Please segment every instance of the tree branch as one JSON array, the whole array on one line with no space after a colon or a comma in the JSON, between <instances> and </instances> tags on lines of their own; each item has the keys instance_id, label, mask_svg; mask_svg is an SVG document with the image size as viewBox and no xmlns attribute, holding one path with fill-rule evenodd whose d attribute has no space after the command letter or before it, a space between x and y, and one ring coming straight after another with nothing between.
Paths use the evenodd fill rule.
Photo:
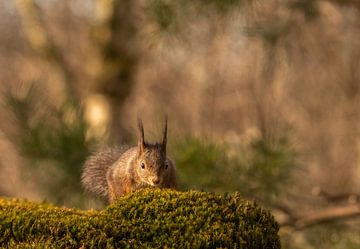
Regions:
<instances>
[{"instance_id":1,"label":"tree branch","mask_svg":"<svg viewBox=\"0 0 360 249\"><path fill-rule=\"evenodd\" d=\"M324 210L313 212L302 216L298 218L294 218L290 216L288 220L279 224L283 227L289 226L294 228L300 230L316 225L326 222L339 220L341 219L345 219L357 216L360 216L360 204L351 205L339 207L331 207Z\"/></svg>"}]
</instances>

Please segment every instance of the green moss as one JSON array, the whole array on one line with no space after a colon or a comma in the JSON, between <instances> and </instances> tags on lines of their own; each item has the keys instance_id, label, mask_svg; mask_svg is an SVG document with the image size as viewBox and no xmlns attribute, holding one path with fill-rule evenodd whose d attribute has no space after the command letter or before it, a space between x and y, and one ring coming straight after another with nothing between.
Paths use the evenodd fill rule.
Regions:
<instances>
[{"instance_id":1,"label":"green moss","mask_svg":"<svg viewBox=\"0 0 360 249\"><path fill-rule=\"evenodd\" d=\"M278 226L269 212L264 210L254 203L243 199L237 195L223 196L199 191L180 192L172 190L146 189L131 194L120 199L114 204L101 211L84 211L73 209L55 207L49 204L35 204L27 201L9 200L0 200L0 246L13 248L154 248L280 248L278 233Z\"/></svg>"}]
</instances>

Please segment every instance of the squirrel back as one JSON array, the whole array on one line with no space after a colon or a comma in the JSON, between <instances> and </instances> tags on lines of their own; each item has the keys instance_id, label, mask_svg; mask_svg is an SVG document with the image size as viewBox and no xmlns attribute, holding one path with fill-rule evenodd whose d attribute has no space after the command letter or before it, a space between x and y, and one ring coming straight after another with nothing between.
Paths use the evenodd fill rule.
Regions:
<instances>
[{"instance_id":1,"label":"squirrel back","mask_svg":"<svg viewBox=\"0 0 360 249\"><path fill-rule=\"evenodd\" d=\"M151 186L155 187L176 188L176 172L175 165L171 159L166 156L167 130L167 122L165 122L165 127L163 141L159 143L152 144L145 142L143 126L141 120L138 120L138 124L140 135L137 146L132 147L128 146L124 146L117 148L110 148L94 154L87 159L84 165L82 176L82 184L87 191L99 196L107 197L111 203L117 198L137 189Z\"/></svg>"},{"instance_id":2,"label":"squirrel back","mask_svg":"<svg viewBox=\"0 0 360 249\"><path fill-rule=\"evenodd\" d=\"M85 190L98 196L107 197L108 195L108 187L106 177L107 173L109 169L113 164L121 155L123 153L130 147L128 146L121 146L123 147L108 148L94 153L88 157L84 164L81 179L82 184Z\"/></svg>"}]
</instances>

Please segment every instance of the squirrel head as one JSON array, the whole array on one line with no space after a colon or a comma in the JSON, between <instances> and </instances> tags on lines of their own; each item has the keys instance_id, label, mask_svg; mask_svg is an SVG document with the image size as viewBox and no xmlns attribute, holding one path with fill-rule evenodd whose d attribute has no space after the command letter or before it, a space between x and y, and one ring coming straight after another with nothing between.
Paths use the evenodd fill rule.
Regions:
<instances>
[{"instance_id":1,"label":"squirrel head","mask_svg":"<svg viewBox=\"0 0 360 249\"><path fill-rule=\"evenodd\" d=\"M165 126L163 134L163 139L161 143L150 144L145 141L144 132L142 121L138 119L139 138L138 142L137 151L137 165L136 170L138 175L142 182L152 186L162 186L165 180L170 174L170 172L173 168L173 164L170 159L166 155L167 133L167 119L165 119Z\"/></svg>"}]
</instances>

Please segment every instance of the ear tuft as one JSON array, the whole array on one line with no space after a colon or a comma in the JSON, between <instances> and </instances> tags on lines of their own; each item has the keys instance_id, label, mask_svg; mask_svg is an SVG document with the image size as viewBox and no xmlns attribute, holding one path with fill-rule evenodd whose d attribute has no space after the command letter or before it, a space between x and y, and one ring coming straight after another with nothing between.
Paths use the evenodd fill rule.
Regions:
<instances>
[{"instance_id":1,"label":"ear tuft","mask_svg":"<svg viewBox=\"0 0 360 249\"><path fill-rule=\"evenodd\" d=\"M144 150L145 146L145 143L144 130L142 121L139 117L137 121L138 123L139 138L138 143L138 151L140 155Z\"/></svg>"},{"instance_id":2,"label":"ear tuft","mask_svg":"<svg viewBox=\"0 0 360 249\"><path fill-rule=\"evenodd\" d=\"M164 128L163 137L162 146L163 150L165 153L166 154L167 138L167 115L165 115L165 124Z\"/></svg>"}]
</instances>

